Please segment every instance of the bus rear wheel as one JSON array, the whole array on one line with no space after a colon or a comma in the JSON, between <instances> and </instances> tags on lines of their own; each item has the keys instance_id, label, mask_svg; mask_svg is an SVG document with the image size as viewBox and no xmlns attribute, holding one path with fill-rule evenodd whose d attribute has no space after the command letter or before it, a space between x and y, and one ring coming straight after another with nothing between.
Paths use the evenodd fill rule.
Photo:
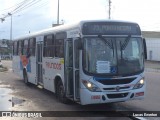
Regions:
<instances>
[{"instance_id":1,"label":"bus rear wheel","mask_svg":"<svg viewBox=\"0 0 160 120\"><path fill-rule=\"evenodd\" d=\"M61 81L60 80L57 84L57 97L60 102L67 104L68 103L68 99L66 98L64 89L63 85Z\"/></svg>"},{"instance_id":2,"label":"bus rear wheel","mask_svg":"<svg viewBox=\"0 0 160 120\"><path fill-rule=\"evenodd\" d=\"M24 79L24 83L27 85L29 85L28 78L26 71L25 71L23 75Z\"/></svg>"}]
</instances>

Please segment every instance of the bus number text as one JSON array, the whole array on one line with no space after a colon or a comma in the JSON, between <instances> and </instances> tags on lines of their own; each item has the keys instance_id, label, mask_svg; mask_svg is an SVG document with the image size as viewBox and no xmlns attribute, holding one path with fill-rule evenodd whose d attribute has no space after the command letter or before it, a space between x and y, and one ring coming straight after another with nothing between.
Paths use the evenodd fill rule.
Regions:
<instances>
[{"instance_id":1,"label":"bus number text","mask_svg":"<svg viewBox=\"0 0 160 120\"><path fill-rule=\"evenodd\" d=\"M59 63L52 63L46 62L46 66L47 68L51 68L59 70L61 70L61 64Z\"/></svg>"}]
</instances>

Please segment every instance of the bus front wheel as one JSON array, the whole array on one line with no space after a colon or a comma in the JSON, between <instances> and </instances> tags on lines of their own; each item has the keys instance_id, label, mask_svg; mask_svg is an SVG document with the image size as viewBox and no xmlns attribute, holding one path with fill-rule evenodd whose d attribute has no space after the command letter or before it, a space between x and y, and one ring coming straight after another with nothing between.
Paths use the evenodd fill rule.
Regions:
<instances>
[{"instance_id":1,"label":"bus front wheel","mask_svg":"<svg viewBox=\"0 0 160 120\"><path fill-rule=\"evenodd\" d=\"M68 103L68 99L66 98L64 89L63 85L61 81L58 81L57 86L57 97L60 102L67 104Z\"/></svg>"}]
</instances>

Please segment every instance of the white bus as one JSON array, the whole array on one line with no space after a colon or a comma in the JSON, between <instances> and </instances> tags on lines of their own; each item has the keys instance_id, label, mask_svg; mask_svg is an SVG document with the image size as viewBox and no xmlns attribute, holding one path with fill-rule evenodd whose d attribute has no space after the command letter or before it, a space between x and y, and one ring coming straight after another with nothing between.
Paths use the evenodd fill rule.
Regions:
<instances>
[{"instance_id":1,"label":"white bus","mask_svg":"<svg viewBox=\"0 0 160 120\"><path fill-rule=\"evenodd\" d=\"M146 83L144 79L144 61L146 58L146 48L145 39L142 38L141 33L140 27L137 23L121 21L105 20L88 20L84 21L80 21L79 23L70 25L63 25L42 31L22 37L14 40L13 49L13 69L14 73L18 74L23 79L26 84L31 83L37 85L41 85L43 88L53 92L62 103L67 103L68 99L72 100L82 105L93 104L127 101L137 99L143 99L145 94L145 89Z\"/></svg>"}]
</instances>

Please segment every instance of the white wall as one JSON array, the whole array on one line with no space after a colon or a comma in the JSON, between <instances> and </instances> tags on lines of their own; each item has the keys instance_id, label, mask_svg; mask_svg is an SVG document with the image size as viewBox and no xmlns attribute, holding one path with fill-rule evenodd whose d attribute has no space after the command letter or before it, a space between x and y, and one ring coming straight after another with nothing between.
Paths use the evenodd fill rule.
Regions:
<instances>
[{"instance_id":1,"label":"white wall","mask_svg":"<svg viewBox=\"0 0 160 120\"><path fill-rule=\"evenodd\" d=\"M160 38L144 38L146 39L147 51L147 56L148 56L147 60L160 61Z\"/></svg>"}]
</instances>

